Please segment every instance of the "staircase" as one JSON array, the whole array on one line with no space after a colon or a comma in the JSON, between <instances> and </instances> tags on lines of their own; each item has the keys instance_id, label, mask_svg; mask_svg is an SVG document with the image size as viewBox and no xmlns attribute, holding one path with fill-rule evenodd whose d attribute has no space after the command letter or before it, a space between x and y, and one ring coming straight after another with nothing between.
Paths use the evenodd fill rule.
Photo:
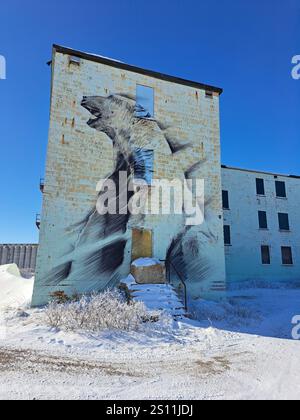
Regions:
<instances>
[{"instance_id":1,"label":"staircase","mask_svg":"<svg viewBox=\"0 0 300 420\"><path fill-rule=\"evenodd\" d=\"M151 312L163 311L172 316L176 320L187 316L187 313L183 303L179 298L174 288L169 284L137 284L133 276L129 275L126 279L122 281L122 285L127 291L131 300L136 301L143 302L148 310Z\"/></svg>"}]
</instances>

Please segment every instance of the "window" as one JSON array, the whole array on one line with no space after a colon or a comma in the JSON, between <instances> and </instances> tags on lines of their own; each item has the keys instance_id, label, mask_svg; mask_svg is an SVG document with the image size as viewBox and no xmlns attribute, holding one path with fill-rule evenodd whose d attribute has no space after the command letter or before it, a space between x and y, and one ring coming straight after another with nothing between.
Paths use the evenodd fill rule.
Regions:
<instances>
[{"instance_id":1,"label":"window","mask_svg":"<svg viewBox=\"0 0 300 420\"><path fill-rule=\"evenodd\" d=\"M279 181L275 181L276 191L276 196L279 198L285 198L287 197L286 193L286 189L285 182Z\"/></svg>"},{"instance_id":2,"label":"window","mask_svg":"<svg viewBox=\"0 0 300 420\"><path fill-rule=\"evenodd\" d=\"M134 178L137 180L141 180L145 181L148 185L152 184L153 175L154 159L154 151L145 149L137 148L134 153L134 160L133 164L134 168Z\"/></svg>"},{"instance_id":3,"label":"window","mask_svg":"<svg viewBox=\"0 0 300 420\"><path fill-rule=\"evenodd\" d=\"M271 263L270 251L270 247L268 246L261 246L261 250L262 264L265 265L270 265Z\"/></svg>"},{"instance_id":4,"label":"window","mask_svg":"<svg viewBox=\"0 0 300 420\"><path fill-rule=\"evenodd\" d=\"M136 94L136 111L135 113L136 117L145 118L153 118L154 116L154 89L150 87L139 85L137 85Z\"/></svg>"},{"instance_id":5,"label":"window","mask_svg":"<svg viewBox=\"0 0 300 420\"><path fill-rule=\"evenodd\" d=\"M259 211L258 214L259 224L259 228L262 229L268 229L267 217L267 213L264 211Z\"/></svg>"},{"instance_id":6,"label":"window","mask_svg":"<svg viewBox=\"0 0 300 420\"><path fill-rule=\"evenodd\" d=\"M229 195L228 191L223 190L222 192L223 208L224 209L229 209Z\"/></svg>"},{"instance_id":7,"label":"window","mask_svg":"<svg viewBox=\"0 0 300 420\"><path fill-rule=\"evenodd\" d=\"M282 257L282 264L285 265L293 265L293 264L292 247L281 247Z\"/></svg>"},{"instance_id":8,"label":"window","mask_svg":"<svg viewBox=\"0 0 300 420\"><path fill-rule=\"evenodd\" d=\"M224 241L225 245L231 245L231 230L229 225L224 225Z\"/></svg>"},{"instance_id":9,"label":"window","mask_svg":"<svg viewBox=\"0 0 300 420\"><path fill-rule=\"evenodd\" d=\"M278 213L279 227L279 229L285 231L289 231L290 229L289 219L289 215L285 213Z\"/></svg>"},{"instance_id":10,"label":"window","mask_svg":"<svg viewBox=\"0 0 300 420\"><path fill-rule=\"evenodd\" d=\"M256 180L256 185L257 195L261 195L264 196L265 194L265 192L264 179L258 178Z\"/></svg>"}]
</instances>

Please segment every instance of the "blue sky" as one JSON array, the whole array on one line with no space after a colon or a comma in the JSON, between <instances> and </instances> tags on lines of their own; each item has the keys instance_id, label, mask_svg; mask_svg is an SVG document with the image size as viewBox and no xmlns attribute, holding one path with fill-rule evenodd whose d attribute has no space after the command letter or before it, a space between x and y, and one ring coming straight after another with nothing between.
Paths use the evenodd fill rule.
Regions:
<instances>
[{"instance_id":1,"label":"blue sky","mask_svg":"<svg viewBox=\"0 0 300 420\"><path fill-rule=\"evenodd\" d=\"M7 58L7 81L0 80L0 180L1 184L0 207L0 242L30 242L38 240L38 233L35 227L35 214L41 209L41 197L38 187L40 178L44 172L48 130L50 77L50 69L45 64L51 57L51 47L54 43L115 58L132 64L224 88L221 104L222 144L222 160L225 164L285 173L300 174L299 151L300 122L299 118L300 100L300 82L291 78L292 56L300 53L300 0L150 0L60 0L2 0L0 8L0 54Z\"/></svg>"}]
</instances>

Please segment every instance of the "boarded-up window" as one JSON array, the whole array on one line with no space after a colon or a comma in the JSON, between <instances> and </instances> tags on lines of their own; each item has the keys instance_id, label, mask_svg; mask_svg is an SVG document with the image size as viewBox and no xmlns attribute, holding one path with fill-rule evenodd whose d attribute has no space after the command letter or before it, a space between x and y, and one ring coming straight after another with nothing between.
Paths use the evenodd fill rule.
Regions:
<instances>
[{"instance_id":1,"label":"boarded-up window","mask_svg":"<svg viewBox=\"0 0 300 420\"><path fill-rule=\"evenodd\" d=\"M268 246L261 246L261 250L262 264L266 265L270 265L271 264L270 247Z\"/></svg>"},{"instance_id":2,"label":"boarded-up window","mask_svg":"<svg viewBox=\"0 0 300 420\"><path fill-rule=\"evenodd\" d=\"M256 187L257 195L261 195L264 196L265 194L265 192L264 179L258 178L256 180Z\"/></svg>"},{"instance_id":3,"label":"boarded-up window","mask_svg":"<svg viewBox=\"0 0 300 420\"><path fill-rule=\"evenodd\" d=\"M224 190L222 192L223 208L223 209L227 209L227 211L230 207L229 206L229 192Z\"/></svg>"},{"instance_id":4,"label":"boarded-up window","mask_svg":"<svg viewBox=\"0 0 300 420\"><path fill-rule=\"evenodd\" d=\"M259 211L258 214L259 224L259 228L262 229L268 229L267 217L267 213L264 211Z\"/></svg>"},{"instance_id":5,"label":"boarded-up window","mask_svg":"<svg viewBox=\"0 0 300 420\"><path fill-rule=\"evenodd\" d=\"M276 196L279 198L285 198L287 197L286 192L286 187L285 182L279 181L275 181L276 192Z\"/></svg>"},{"instance_id":6,"label":"boarded-up window","mask_svg":"<svg viewBox=\"0 0 300 420\"><path fill-rule=\"evenodd\" d=\"M231 245L231 230L229 225L224 225L224 241L225 245Z\"/></svg>"},{"instance_id":7,"label":"boarded-up window","mask_svg":"<svg viewBox=\"0 0 300 420\"><path fill-rule=\"evenodd\" d=\"M136 109L135 113L136 117L143 118L153 118L154 116L154 90L153 88L141 85L137 85L136 94Z\"/></svg>"},{"instance_id":8,"label":"boarded-up window","mask_svg":"<svg viewBox=\"0 0 300 420\"><path fill-rule=\"evenodd\" d=\"M135 261L136 259L143 258L152 258L153 254L152 247L152 231L148 230L138 229L132 229L132 261Z\"/></svg>"},{"instance_id":9,"label":"boarded-up window","mask_svg":"<svg viewBox=\"0 0 300 420\"><path fill-rule=\"evenodd\" d=\"M289 219L289 215L285 213L278 213L279 227L279 229L285 231L289 231L290 229Z\"/></svg>"},{"instance_id":10,"label":"boarded-up window","mask_svg":"<svg viewBox=\"0 0 300 420\"><path fill-rule=\"evenodd\" d=\"M285 265L293 265L293 261L292 248L290 247L281 247L282 257L282 264Z\"/></svg>"}]
</instances>

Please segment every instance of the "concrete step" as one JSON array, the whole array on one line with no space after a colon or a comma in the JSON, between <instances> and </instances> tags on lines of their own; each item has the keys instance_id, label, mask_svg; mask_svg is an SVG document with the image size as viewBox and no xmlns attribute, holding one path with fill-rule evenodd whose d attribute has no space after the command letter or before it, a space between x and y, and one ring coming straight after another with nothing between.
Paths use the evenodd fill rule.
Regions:
<instances>
[{"instance_id":1,"label":"concrete step","mask_svg":"<svg viewBox=\"0 0 300 420\"><path fill-rule=\"evenodd\" d=\"M129 294L132 300L135 301L143 302L148 310L151 312L159 311L163 311L171 315L175 319L179 319L184 317L187 315L183 303L180 299L175 290L170 284L139 284L135 283L134 279L131 275L120 283L126 287Z\"/></svg>"}]
</instances>

